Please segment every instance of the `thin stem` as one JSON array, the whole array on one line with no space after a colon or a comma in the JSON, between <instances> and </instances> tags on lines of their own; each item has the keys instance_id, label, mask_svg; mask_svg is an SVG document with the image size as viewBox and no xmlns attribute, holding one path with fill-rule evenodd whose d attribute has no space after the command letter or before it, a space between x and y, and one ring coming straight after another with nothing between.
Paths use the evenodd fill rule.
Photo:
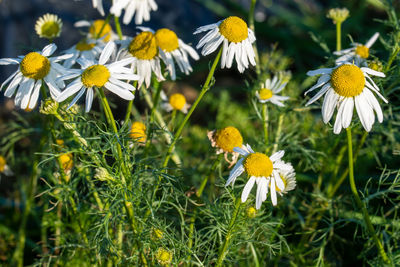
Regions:
<instances>
[{"instance_id":1,"label":"thin stem","mask_svg":"<svg viewBox=\"0 0 400 267\"><path fill-rule=\"evenodd\" d=\"M125 116L124 122L126 125L130 119L131 114L133 105L134 99L133 99L129 101ZM138 83L137 81L134 81L133 86L137 89L133 92L135 97L136 92L137 90L138 92L139 88L136 88Z\"/></svg>"},{"instance_id":2,"label":"thin stem","mask_svg":"<svg viewBox=\"0 0 400 267\"><path fill-rule=\"evenodd\" d=\"M177 112L178 111L174 109L171 114L171 118L169 123L170 127L170 131L173 132L174 132L174 128Z\"/></svg>"},{"instance_id":3,"label":"thin stem","mask_svg":"<svg viewBox=\"0 0 400 267\"><path fill-rule=\"evenodd\" d=\"M99 32L97 34L95 31L94 35L94 39L96 39L100 38L103 31L105 27L109 22L110 18L111 18L112 14L109 14L104 21L104 22Z\"/></svg>"},{"instance_id":4,"label":"thin stem","mask_svg":"<svg viewBox=\"0 0 400 267\"><path fill-rule=\"evenodd\" d=\"M271 155L272 154L276 152L277 152L278 146L279 141L282 130L284 118L284 113L283 113L279 115L278 123L278 127L276 132L273 148Z\"/></svg>"},{"instance_id":5,"label":"thin stem","mask_svg":"<svg viewBox=\"0 0 400 267\"><path fill-rule=\"evenodd\" d=\"M349 169L349 180L352 192L355 199L357 205L362 211L365 223L369 232L372 237L379 252L382 258L385 263L389 264L391 263L388 257L385 252L384 248L381 242L376 235L375 229L372 224L367 210L364 203L362 202L360 198L356 187L354 178L353 159L352 144L352 140L351 127L346 128L348 147Z\"/></svg>"},{"instance_id":6,"label":"thin stem","mask_svg":"<svg viewBox=\"0 0 400 267\"><path fill-rule=\"evenodd\" d=\"M123 35L121 29L121 27L119 21L119 17L114 15L114 19L115 25L119 39L120 40L122 40L123 39Z\"/></svg>"},{"instance_id":7,"label":"thin stem","mask_svg":"<svg viewBox=\"0 0 400 267\"><path fill-rule=\"evenodd\" d=\"M266 149L266 153L268 150L268 115L267 104L263 103L265 104L262 104L262 117L263 123L264 137L264 141Z\"/></svg>"},{"instance_id":8,"label":"thin stem","mask_svg":"<svg viewBox=\"0 0 400 267\"><path fill-rule=\"evenodd\" d=\"M388 62L385 67L384 72L390 71L389 70L394 60L397 56L400 51L400 48L396 46L393 51L393 52L390 56L388 60Z\"/></svg>"},{"instance_id":9,"label":"thin stem","mask_svg":"<svg viewBox=\"0 0 400 267\"><path fill-rule=\"evenodd\" d=\"M171 154L175 147L176 143L180 137L185 126L194 111L201 100L205 94L210 88L210 83L211 81L217 65L220 59L222 52L223 47L221 47L214 61L206 80L198 97L194 103L193 104L178 128L175 134L172 142L168 150L163 164L163 168L167 167L169 161L171 156Z\"/></svg>"},{"instance_id":10,"label":"thin stem","mask_svg":"<svg viewBox=\"0 0 400 267\"><path fill-rule=\"evenodd\" d=\"M337 22L336 25L336 51L340 51L341 49L341 24L342 24L341 22Z\"/></svg>"},{"instance_id":11,"label":"thin stem","mask_svg":"<svg viewBox=\"0 0 400 267\"><path fill-rule=\"evenodd\" d=\"M216 159L215 159L214 163L211 168L210 168L208 173L204 178L199 188L196 193L197 197L201 197L205 187L208 181L210 176L212 175L214 171L220 163L222 159L224 154L222 152L221 155L220 153Z\"/></svg>"},{"instance_id":12,"label":"thin stem","mask_svg":"<svg viewBox=\"0 0 400 267\"><path fill-rule=\"evenodd\" d=\"M232 238L234 226L241 206L241 198L239 197L237 197L234 211L233 212L228 228L228 231L223 245L219 253L218 259L216 264L215 266L217 267L222 266L223 261L227 253L227 249L230 243L231 238Z\"/></svg>"}]
</instances>

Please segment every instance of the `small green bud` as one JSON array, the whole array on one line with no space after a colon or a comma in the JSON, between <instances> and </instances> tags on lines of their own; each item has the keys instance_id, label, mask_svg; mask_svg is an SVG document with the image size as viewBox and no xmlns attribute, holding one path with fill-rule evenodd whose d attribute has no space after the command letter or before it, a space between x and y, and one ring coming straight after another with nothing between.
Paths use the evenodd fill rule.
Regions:
<instances>
[{"instance_id":1,"label":"small green bud","mask_svg":"<svg viewBox=\"0 0 400 267\"><path fill-rule=\"evenodd\" d=\"M382 72L383 68L382 62L380 62L380 61L376 59L377 60L374 60L368 63L368 67L371 69L375 70L376 71Z\"/></svg>"},{"instance_id":2,"label":"small green bud","mask_svg":"<svg viewBox=\"0 0 400 267\"><path fill-rule=\"evenodd\" d=\"M344 22L349 16L349 10L346 8L333 8L328 11L327 18L329 18L333 20L334 24Z\"/></svg>"},{"instance_id":3,"label":"small green bud","mask_svg":"<svg viewBox=\"0 0 400 267\"><path fill-rule=\"evenodd\" d=\"M156 258L159 264L163 266L168 266L172 261L173 253L163 248L158 248L156 252Z\"/></svg>"},{"instance_id":4,"label":"small green bud","mask_svg":"<svg viewBox=\"0 0 400 267\"><path fill-rule=\"evenodd\" d=\"M163 231L157 228L153 228L150 234L150 236L151 240L156 241L157 241L163 238L164 233L163 232Z\"/></svg>"},{"instance_id":5,"label":"small green bud","mask_svg":"<svg viewBox=\"0 0 400 267\"><path fill-rule=\"evenodd\" d=\"M94 178L101 181L113 181L114 179L107 170L107 169L100 167L98 168L96 168Z\"/></svg>"},{"instance_id":6,"label":"small green bud","mask_svg":"<svg viewBox=\"0 0 400 267\"><path fill-rule=\"evenodd\" d=\"M246 216L249 218L251 218L251 219L256 217L256 213L257 213L256 209L253 207L251 206L247 208L246 212Z\"/></svg>"}]
</instances>

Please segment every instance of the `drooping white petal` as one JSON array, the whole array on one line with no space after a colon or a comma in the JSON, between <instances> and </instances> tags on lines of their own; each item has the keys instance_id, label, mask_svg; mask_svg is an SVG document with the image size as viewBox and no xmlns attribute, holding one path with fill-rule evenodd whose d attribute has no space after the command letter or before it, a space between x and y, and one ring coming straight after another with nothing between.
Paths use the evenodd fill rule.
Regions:
<instances>
[{"instance_id":1,"label":"drooping white petal","mask_svg":"<svg viewBox=\"0 0 400 267\"><path fill-rule=\"evenodd\" d=\"M253 176L250 177L250 178L243 189L241 196L242 203L243 201L244 203L247 199L250 192L253 187L256 180L257 179Z\"/></svg>"}]
</instances>

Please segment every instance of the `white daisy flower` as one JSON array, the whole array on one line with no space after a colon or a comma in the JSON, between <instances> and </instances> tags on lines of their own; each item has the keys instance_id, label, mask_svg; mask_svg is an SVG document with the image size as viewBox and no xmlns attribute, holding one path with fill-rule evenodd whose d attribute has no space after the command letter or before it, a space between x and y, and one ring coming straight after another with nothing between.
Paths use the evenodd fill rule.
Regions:
<instances>
[{"instance_id":1,"label":"white daisy flower","mask_svg":"<svg viewBox=\"0 0 400 267\"><path fill-rule=\"evenodd\" d=\"M252 30L248 28L246 22L235 16L231 16L222 21L212 24L200 27L193 34L197 34L205 31L209 31L199 42L196 48L198 49L202 47L202 55L205 56L214 52L223 43L223 48L221 60L221 68L231 68L234 57L236 58L238 69L241 73L247 68L249 67L249 63L254 66L256 65L255 58L255 54L253 50L252 44L256 39Z\"/></svg>"},{"instance_id":2,"label":"white daisy flower","mask_svg":"<svg viewBox=\"0 0 400 267\"><path fill-rule=\"evenodd\" d=\"M92 0L93 9L94 8L96 8L103 17L105 15L103 5L102 0Z\"/></svg>"},{"instance_id":3,"label":"white daisy flower","mask_svg":"<svg viewBox=\"0 0 400 267\"><path fill-rule=\"evenodd\" d=\"M181 72L185 73L187 75L193 71L189 61L188 54L195 60L199 60L199 56L195 50L190 46L186 44L180 39L177 36L173 31L166 28L162 28L155 32L155 36L159 49L161 49L163 53L160 54L163 60L166 65L169 72L172 80L176 80L176 74L174 60L175 60Z\"/></svg>"},{"instance_id":4,"label":"white daisy flower","mask_svg":"<svg viewBox=\"0 0 400 267\"><path fill-rule=\"evenodd\" d=\"M158 81L163 81L165 80L161 72L159 53L156 42L156 39L154 35L151 31L143 31L133 38L128 38L125 40L121 41L121 48L119 53L118 58L133 58L137 59L133 61L131 67L134 73L136 72L140 77L138 84L139 89L144 81L145 82L147 89L150 85L152 72L156 75Z\"/></svg>"},{"instance_id":5,"label":"white daisy flower","mask_svg":"<svg viewBox=\"0 0 400 267\"><path fill-rule=\"evenodd\" d=\"M78 59L77 62L81 65L82 69L80 70L67 70L70 72L64 76L63 79L70 79L75 78L56 99L57 102L61 102L76 93L77 93L68 108L74 105L85 92L86 90L86 105L85 112L89 112L91 108L93 99L93 88L99 88L104 87L115 94L126 100L131 100L135 97L131 92L137 89L127 82L120 81L122 80L136 80L140 78L137 75L132 73L130 69L124 66L131 64L133 60L132 58L116 61L112 63L106 64L109 60L111 55L117 47L113 42L108 42L102 52L98 61L90 61L83 58Z\"/></svg>"},{"instance_id":6,"label":"white daisy flower","mask_svg":"<svg viewBox=\"0 0 400 267\"><path fill-rule=\"evenodd\" d=\"M322 87L320 91L306 103L306 107L325 95L324 101L322 107L322 115L324 123L328 123L333 115L335 108L338 109L333 131L335 134L339 134L342 128L348 128L352 119L354 104L361 122L366 131L370 131L375 120L374 110L380 124L383 120L383 115L382 110L376 98L372 92L375 92L385 103L389 102L379 93L379 89L369 75L381 77L385 77L384 73L376 71L366 67L359 67L355 65L347 63L333 68L326 68L310 71L306 74L310 76L321 75L316 84L304 93L306 94L318 88Z\"/></svg>"},{"instance_id":7,"label":"white daisy flower","mask_svg":"<svg viewBox=\"0 0 400 267\"><path fill-rule=\"evenodd\" d=\"M104 47L103 42L96 42L96 40L90 39L84 39L80 41L75 45L64 51L65 54L72 54L72 57L64 61L63 66L67 68L69 68L73 66L79 58L83 58L89 61L93 61L97 58L98 58L102 51Z\"/></svg>"},{"instance_id":8,"label":"white daisy flower","mask_svg":"<svg viewBox=\"0 0 400 267\"><path fill-rule=\"evenodd\" d=\"M186 114L191 105L187 103L186 99L184 95L179 93L176 93L172 94L168 99L164 92L161 92L161 98L165 101L162 105L162 107L168 112L172 112L170 111L176 110L180 111Z\"/></svg>"},{"instance_id":9,"label":"white daisy flower","mask_svg":"<svg viewBox=\"0 0 400 267\"><path fill-rule=\"evenodd\" d=\"M88 27L87 39L88 38L97 40L97 39L101 40L106 43L110 41L114 41L119 39L118 35L114 33L110 24L105 21L105 20L100 19L98 20L90 21L84 20L78 21L73 25L78 28L84 27Z\"/></svg>"},{"instance_id":10,"label":"white daisy flower","mask_svg":"<svg viewBox=\"0 0 400 267\"><path fill-rule=\"evenodd\" d=\"M281 102L290 99L288 98L290 97L277 95L279 93L284 89L287 83L288 82L283 82L283 80L279 79L277 75L275 75L272 80L268 78L265 83L263 88L262 88L256 92L256 95L260 102L263 103L270 102L276 105L283 107L285 105Z\"/></svg>"},{"instance_id":11,"label":"white daisy flower","mask_svg":"<svg viewBox=\"0 0 400 267\"><path fill-rule=\"evenodd\" d=\"M296 174L294 169L291 163L287 163L283 161L279 161L279 163L285 164L286 167L285 168L280 170L279 174L285 186L283 190L281 191L277 186L276 189L277 191L281 196L286 193L293 190L296 186L296 177L295 179Z\"/></svg>"},{"instance_id":12,"label":"white daisy flower","mask_svg":"<svg viewBox=\"0 0 400 267\"><path fill-rule=\"evenodd\" d=\"M242 136L239 130L233 126L229 126L218 130L208 131L207 136L211 143L211 146L216 148L216 155L224 153L224 157L226 162L230 164L229 168L234 165L237 161L239 153L234 151L234 147L241 147L244 149ZM227 159L229 154L232 154L232 160Z\"/></svg>"},{"instance_id":13,"label":"white daisy flower","mask_svg":"<svg viewBox=\"0 0 400 267\"><path fill-rule=\"evenodd\" d=\"M2 156L0 156L0 174L2 173L7 176L9 176L13 175L13 173L10 167L8 166L6 161L4 157Z\"/></svg>"},{"instance_id":14,"label":"white daisy flower","mask_svg":"<svg viewBox=\"0 0 400 267\"><path fill-rule=\"evenodd\" d=\"M0 65L19 64L18 70L17 70L5 81L0 85L0 90L7 84L9 83L4 94L7 97L12 97L17 89L17 91L14 102L16 106L18 106L22 109L32 109L36 106L39 96L40 89L44 81L49 89L51 97L54 99L61 93L60 88L65 87L63 79L57 79L61 74L66 72L66 69L56 62L67 59L72 55L66 55L54 57L50 57L58 47L54 44L49 44L40 52L31 52L24 56L20 56L19 58L6 58L0 59Z\"/></svg>"},{"instance_id":15,"label":"white daisy flower","mask_svg":"<svg viewBox=\"0 0 400 267\"><path fill-rule=\"evenodd\" d=\"M375 43L379 36L379 33L375 33L367 42L365 45L358 43L352 43L353 48L350 48L334 52L334 54L340 56L335 62L336 62L336 64L340 65L347 62L352 63L353 63L359 66L363 66L367 67L366 60L369 56L369 50L374 43Z\"/></svg>"},{"instance_id":16,"label":"white daisy flower","mask_svg":"<svg viewBox=\"0 0 400 267\"><path fill-rule=\"evenodd\" d=\"M267 198L269 188L271 192L271 201L274 206L277 205L277 197L276 192L285 192L285 183L281 176L281 173L293 169L291 165L280 160L284 155L284 151L282 150L275 153L269 157L265 154L253 151L251 147L247 144L244 148L235 147L234 150L245 157L239 160L231 171L225 187L230 184L234 185L236 178L244 172L248 174L249 178L242 192L241 198L242 202L246 201L253 186L257 182L256 205L256 209L260 208L262 204Z\"/></svg>"},{"instance_id":17,"label":"white daisy flower","mask_svg":"<svg viewBox=\"0 0 400 267\"><path fill-rule=\"evenodd\" d=\"M114 16L120 17L123 9L125 9L125 13L123 19L123 24L129 24L131 21L133 16L135 15L135 24L141 24L145 21L150 21L150 11L156 11L158 7L154 0L114 0L111 8L110 13L116 15Z\"/></svg>"},{"instance_id":18,"label":"white daisy flower","mask_svg":"<svg viewBox=\"0 0 400 267\"><path fill-rule=\"evenodd\" d=\"M38 34L40 38L54 39L55 38L60 36L62 28L63 23L62 23L61 19L59 19L57 15L49 14L45 14L36 21L35 28L36 33Z\"/></svg>"}]
</instances>

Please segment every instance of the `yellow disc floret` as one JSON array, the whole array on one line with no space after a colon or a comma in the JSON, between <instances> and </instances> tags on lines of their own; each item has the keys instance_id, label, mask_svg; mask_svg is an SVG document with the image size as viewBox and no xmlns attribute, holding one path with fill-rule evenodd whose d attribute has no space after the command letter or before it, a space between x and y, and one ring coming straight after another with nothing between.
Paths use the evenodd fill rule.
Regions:
<instances>
[{"instance_id":1,"label":"yellow disc floret","mask_svg":"<svg viewBox=\"0 0 400 267\"><path fill-rule=\"evenodd\" d=\"M0 172L4 172L6 165L6 161L4 157L2 156L0 156Z\"/></svg>"},{"instance_id":2,"label":"yellow disc floret","mask_svg":"<svg viewBox=\"0 0 400 267\"><path fill-rule=\"evenodd\" d=\"M252 153L246 157L245 161L244 162L244 167L246 171L249 176L262 177L267 177L271 175L272 174L273 166L272 162L268 156L262 153L256 152L257 153Z\"/></svg>"},{"instance_id":3,"label":"yellow disc floret","mask_svg":"<svg viewBox=\"0 0 400 267\"><path fill-rule=\"evenodd\" d=\"M67 154L63 154L60 156L59 157L60 162L63 170L66 171L71 170L73 166L73 155L70 153L65 153Z\"/></svg>"},{"instance_id":4,"label":"yellow disc floret","mask_svg":"<svg viewBox=\"0 0 400 267\"><path fill-rule=\"evenodd\" d=\"M363 91L365 83L365 78L363 73L361 69L357 66L348 64L344 64L334 70L331 75L331 84L336 93L344 97L354 97L358 95Z\"/></svg>"},{"instance_id":5,"label":"yellow disc floret","mask_svg":"<svg viewBox=\"0 0 400 267\"><path fill-rule=\"evenodd\" d=\"M360 45L356 47L355 52L358 55L362 58L367 59L369 56L369 48L363 45Z\"/></svg>"},{"instance_id":6,"label":"yellow disc floret","mask_svg":"<svg viewBox=\"0 0 400 267\"><path fill-rule=\"evenodd\" d=\"M241 19L241 18L234 16L230 16L222 22L219 26L219 32L229 41L234 43L238 43L244 40L248 37L248 28L246 22Z\"/></svg>"},{"instance_id":7,"label":"yellow disc floret","mask_svg":"<svg viewBox=\"0 0 400 267\"><path fill-rule=\"evenodd\" d=\"M110 24L106 23L105 20L95 20L89 29L89 33L94 37L92 38L100 38L104 37L103 41L107 42L110 40L112 31Z\"/></svg>"},{"instance_id":8,"label":"yellow disc floret","mask_svg":"<svg viewBox=\"0 0 400 267\"><path fill-rule=\"evenodd\" d=\"M75 49L79 51L87 51L91 50L95 47L95 43L87 43L84 41L82 41L77 44L76 43Z\"/></svg>"},{"instance_id":9,"label":"yellow disc floret","mask_svg":"<svg viewBox=\"0 0 400 267\"><path fill-rule=\"evenodd\" d=\"M167 52L170 52L176 50L179 46L178 38L176 34L172 31L166 28L164 28L156 31L155 36L157 43L158 46L163 50Z\"/></svg>"},{"instance_id":10,"label":"yellow disc floret","mask_svg":"<svg viewBox=\"0 0 400 267\"><path fill-rule=\"evenodd\" d=\"M31 78L37 80L42 79L47 76L50 70L50 62L47 58L36 52L31 52L26 55L22 60L20 64L20 70L25 77Z\"/></svg>"},{"instance_id":11,"label":"yellow disc floret","mask_svg":"<svg viewBox=\"0 0 400 267\"><path fill-rule=\"evenodd\" d=\"M230 126L227 127L219 130L218 130L215 135L215 141L217 146L226 152L233 152L233 148L236 147L242 147L243 141L241 134L237 128Z\"/></svg>"},{"instance_id":12,"label":"yellow disc floret","mask_svg":"<svg viewBox=\"0 0 400 267\"><path fill-rule=\"evenodd\" d=\"M133 56L141 60L149 60L154 58L158 53L158 51L156 41L154 34L148 31L144 31L136 36L131 42L129 45L128 50L132 55Z\"/></svg>"},{"instance_id":13,"label":"yellow disc floret","mask_svg":"<svg viewBox=\"0 0 400 267\"><path fill-rule=\"evenodd\" d=\"M174 93L176 94L172 94L169 99L169 103L175 111L176 110L180 110L185 106L186 102L185 96L179 93Z\"/></svg>"},{"instance_id":14,"label":"yellow disc floret","mask_svg":"<svg viewBox=\"0 0 400 267\"><path fill-rule=\"evenodd\" d=\"M172 256L173 256L171 252L163 248L159 248L156 252L156 258L160 265L161 264L162 266L166 266L170 264L172 260Z\"/></svg>"},{"instance_id":15,"label":"yellow disc floret","mask_svg":"<svg viewBox=\"0 0 400 267\"><path fill-rule=\"evenodd\" d=\"M273 95L273 94L272 90L264 88L262 88L259 92L259 96L261 100L266 100L270 99Z\"/></svg>"},{"instance_id":16,"label":"yellow disc floret","mask_svg":"<svg viewBox=\"0 0 400 267\"><path fill-rule=\"evenodd\" d=\"M47 38L53 38L58 36L60 31L60 26L57 22L53 21L49 21L49 22L44 23L41 28L41 35L46 37Z\"/></svg>"},{"instance_id":17,"label":"yellow disc floret","mask_svg":"<svg viewBox=\"0 0 400 267\"><path fill-rule=\"evenodd\" d=\"M100 65L94 65L89 67L84 70L81 76L81 80L82 82L85 87L90 88L95 86L99 88L104 86L107 82L110 76L110 73L106 66Z\"/></svg>"},{"instance_id":18,"label":"yellow disc floret","mask_svg":"<svg viewBox=\"0 0 400 267\"><path fill-rule=\"evenodd\" d=\"M130 136L130 137L138 142L145 142L147 137L146 134L146 125L141 122L134 122L131 127Z\"/></svg>"}]
</instances>

